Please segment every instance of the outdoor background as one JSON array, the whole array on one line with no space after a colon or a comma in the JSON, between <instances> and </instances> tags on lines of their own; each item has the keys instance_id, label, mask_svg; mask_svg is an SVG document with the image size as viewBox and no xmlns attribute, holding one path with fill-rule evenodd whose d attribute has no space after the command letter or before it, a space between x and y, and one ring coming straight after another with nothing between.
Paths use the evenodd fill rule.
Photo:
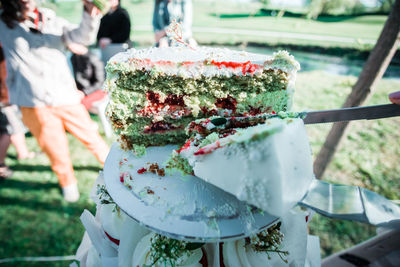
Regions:
<instances>
[{"instance_id":1,"label":"outdoor background","mask_svg":"<svg viewBox=\"0 0 400 267\"><path fill-rule=\"evenodd\" d=\"M194 11L193 26L194 36L201 45L225 46L234 49L242 49L253 52L269 54L281 49L289 50L301 64L302 69L297 76L293 111L339 108L350 91L387 18L389 1L361 1L368 6L352 5L356 1L344 0L333 0L338 5L329 7L323 6L324 1L301 1L206 1L194 0ZM95 206L89 198L89 193L101 167L90 153L73 137L69 136L71 154L82 198L76 203L70 204L63 201L56 177L50 168L48 159L42 154L31 160L17 161L14 147L10 148L6 162L15 172L12 178L0 183L0 259L16 257L39 256L62 256L75 254L82 237L84 230L79 218L84 209L95 212ZM372 121L359 121L351 123L346 137L341 144L323 179L331 182L365 187L393 200L400 200L400 167L398 163L400 154L400 118L392 118ZM310 233L320 237L322 257L352 246L375 235L376 229L365 224L330 219L315 215L310 224ZM131 38L136 48L153 46L153 36L151 24L153 1L122 0L122 5L129 11L133 25ZM400 90L400 60L398 52L384 76L366 105L389 103L387 95L391 92ZM79 23L82 9L81 1L43 2L59 14L74 23ZM314 156L317 155L331 124L307 126ZM6 266L68 266L72 261L45 263L7 263ZM28 135L27 140L29 147L34 151L40 151L35 140ZM292 3L292 7L278 4L283 2ZM115 137L107 140L109 144L115 141ZM93 116L94 121L100 122L97 116Z\"/></svg>"}]
</instances>

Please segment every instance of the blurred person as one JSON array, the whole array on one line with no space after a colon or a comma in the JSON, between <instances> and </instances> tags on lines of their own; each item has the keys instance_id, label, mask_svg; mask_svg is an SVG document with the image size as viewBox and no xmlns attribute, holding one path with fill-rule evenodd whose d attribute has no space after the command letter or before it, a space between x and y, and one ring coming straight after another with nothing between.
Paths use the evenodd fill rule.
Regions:
<instances>
[{"instance_id":1,"label":"blurred person","mask_svg":"<svg viewBox=\"0 0 400 267\"><path fill-rule=\"evenodd\" d=\"M93 107L93 103L105 100L108 94L102 90L102 88L105 78L104 64L97 55L93 53L87 49L85 53L80 52L75 49L70 49L73 53L71 57L71 62L74 76L77 88L83 93L81 102L90 113L97 114L98 111Z\"/></svg>"},{"instance_id":2,"label":"blurred person","mask_svg":"<svg viewBox=\"0 0 400 267\"><path fill-rule=\"evenodd\" d=\"M12 174L12 170L5 164L5 160L9 146L12 144L15 146L18 160L34 158L33 157L37 154L28 150L26 145L25 136L26 129L21 120L20 113L18 107L14 105L10 105L8 102L8 89L6 85L6 75L7 77L6 65L3 50L0 42L0 114L0 179L10 178Z\"/></svg>"},{"instance_id":3,"label":"blurred person","mask_svg":"<svg viewBox=\"0 0 400 267\"><path fill-rule=\"evenodd\" d=\"M78 138L96 157L102 165L109 150L107 145L97 131L97 124L91 120L87 111L81 103L81 95L77 89L69 68L65 52L65 48L77 43L88 45L95 40L101 14L100 10L87 0L83 0L84 9L80 26L73 25L58 16L51 10L37 8L35 0L0 0L3 10L0 16L0 40L5 55L7 70L7 83L10 103L20 106L23 121L38 142L42 150L49 157L52 169L57 175L65 201L74 202L79 199L79 192L70 157L66 130Z\"/></svg>"},{"instance_id":4,"label":"blurred person","mask_svg":"<svg viewBox=\"0 0 400 267\"><path fill-rule=\"evenodd\" d=\"M112 128L110 123L105 114L109 100L108 95L102 88L105 79L104 64L96 54L91 52L87 47L79 44L69 45L69 50L73 53L71 57L71 62L76 84L82 95L82 99L81 102L90 113L98 115L102 124L106 137L112 137Z\"/></svg>"},{"instance_id":5,"label":"blurred person","mask_svg":"<svg viewBox=\"0 0 400 267\"><path fill-rule=\"evenodd\" d=\"M182 38L184 42L188 43L192 47L197 47L197 42L192 36L192 32L191 28L192 26L193 8L191 0L155 0L153 16L152 24L154 32L156 47L168 47L172 44L167 35L167 30L172 21L176 21L177 23L181 23L182 29Z\"/></svg>"},{"instance_id":6,"label":"blurred person","mask_svg":"<svg viewBox=\"0 0 400 267\"><path fill-rule=\"evenodd\" d=\"M109 10L102 18L100 22L100 26L97 35L97 41L102 53L102 59L105 64L111 56L119 52L125 51L130 45L130 37L131 25L129 13L126 9L122 8L119 0L109 0L110 6Z\"/></svg>"}]
</instances>

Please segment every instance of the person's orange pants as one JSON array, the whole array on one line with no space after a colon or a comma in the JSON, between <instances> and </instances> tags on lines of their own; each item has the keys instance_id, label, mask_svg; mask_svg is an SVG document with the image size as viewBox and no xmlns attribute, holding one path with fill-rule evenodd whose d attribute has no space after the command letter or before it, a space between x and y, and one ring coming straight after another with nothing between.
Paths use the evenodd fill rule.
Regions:
<instances>
[{"instance_id":1,"label":"person's orange pants","mask_svg":"<svg viewBox=\"0 0 400 267\"><path fill-rule=\"evenodd\" d=\"M77 105L52 107L51 106L43 107L35 107L33 108L21 107L22 116L24 124L28 127L30 131L37 140L42 150L49 158L51 163L51 167L57 176L61 187L64 187L77 182L74 173L69 151L67 136L65 130L69 132L84 144L95 156L101 164L104 164L105 159L109 151L109 147L98 133L98 127L96 123L92 121L88 112L82 104Z\"/></svg>"}]
</instances>

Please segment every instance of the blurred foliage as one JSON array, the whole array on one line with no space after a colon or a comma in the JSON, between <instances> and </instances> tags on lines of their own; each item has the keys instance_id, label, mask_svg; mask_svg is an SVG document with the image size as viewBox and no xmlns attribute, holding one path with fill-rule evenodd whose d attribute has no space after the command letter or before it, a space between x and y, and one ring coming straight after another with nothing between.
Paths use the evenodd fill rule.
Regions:
<instances>
[{"instance_id":1,"label":"blurred foliage","mask_svg":"<svg viewBox=\"0 0 400 267\"><path fill-rule=\"evenodd\" d=\"M387 13L389 13L395 1L396 0L378 0L380 8L380 11Z\"/></svg>"},{"instance_id":2,"label":"blurred foliage","mask_svg":"<svg viewBox=\"0 0 400 267\"><path fill-rule=\"evenodd\" d=\"M310 0L306 17L312 19L316 19L320 15L351 15L363 12L365 9L362 3L358 0Z\"/></svg>"},{"instance_id":3,"label":"blurred foliage","mask_svg":"<svg viewBox=\"0 0 400 267\"><path fill-rule=\"evenodd\" d=\"M361 0L308 0L308 8L306 13L306 17L310 19L315 19L322 15L349 15L366 14L367 12L374 13L383 13L387 14L390 12L391 8L394 3L394 0L378 0L378 5L374 8L368 8L363 4Z\"/></svg>"}]
</instances>

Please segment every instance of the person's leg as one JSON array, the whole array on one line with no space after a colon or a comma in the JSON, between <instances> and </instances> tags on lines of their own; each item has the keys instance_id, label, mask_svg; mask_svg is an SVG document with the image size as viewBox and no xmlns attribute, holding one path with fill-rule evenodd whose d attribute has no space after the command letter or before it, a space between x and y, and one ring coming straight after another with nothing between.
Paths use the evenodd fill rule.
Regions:
<instances>
[{"instance_id":1,"label":"person's leg","mask_svg":"<svg viewBox=\"0 0 400 267\"><path fill-rule=\"evenodd\" d=\"M7 118L12 129L11 136L11 144L15 147L17 154L17 158L20 159L33 158L35 155L35 153L30 151L29 150L26 145L25 134L27 130L21 120L21 113L16 105L12 105L4 108L4 113Z\"/></svg>"},{"instance_id":2,"label":"person's leg","mask_svg":"<svg viewBox=\"0 0 400 267\"><path fill-rule=\"evenodd\" d=\"M12 146L13 144L15 148L17 153L17 157L19 160L22 159L30 159L35 157L35 153L29 150L26 145L25 134L21 133L11 134L11 140Z\"/></svg>"},{"instance_id":3,"label":"person's leg","mask_svg":"<svg viewBox=\"0 0 400 267\"><path fill-rule=\"evenodd\" d=\"M10 135L5 133L1 133L3 134L0 134L0 179L3 179L11 177L13 172L11 170L8 166L5 165L5 160L7 153L7 151L11 142L10 139Z\"/></svg>"},{"instance_id":4,"label":"person's leg","mask_svg":"<svg viewBox=\"0 0 400 267\"><path fill-rule=\"evenodd\" d=\"M108 146L100 135L98 131L98 125L93 121L92 121L88 112L83 105L79 104L79 105L61 107L57 107L57 111L59 116L63 118L64 125L66 130L68 131L84 144L95 156L102 165L104 165L104 162L108 154L109 150Z\"/></svg>"},{"instance_id":5,"label":"person's leg","mask_svg":"<svg viewBox=\"0 0 400 267\"><path fill-rule=\"evenodd\" d=\"M9 128L9 124L7 118L4 113L4 108L0 108L0 179L3 179L11 177L12 173L12 172L9 167L5 165L5 159L7 155L7 151L9 147L11 142L10 139Z\"/></svg>"},{"instance_id":6,"label":"person's leg","mask_svg":"<svg viewBox=\"0 0 400 267\"><path fill-rule=\"evenodd\" d=\"M68 142L63 123L61 119L57 115L53 113L52 108L46 107L30 108L22 107L21 109L23 121L33 135L36 139L43 152L49 157L51 163L51 167L57 176L60 184L63 188L73 184L77 185L77 181L75 177L69 153Z\"/></svg>"},{"instance_id":7,"label":"person's leg","mask_svg":"<svg viewBox=\"0 0 400 267\"><path fill-rule=\"evenodd\" d=\"M10 139L10 135L5 133L2 133L0 136L0 166L4 166L5 164L5 160L9 146L11 143Z\"/></svg>"}]
</instances>

